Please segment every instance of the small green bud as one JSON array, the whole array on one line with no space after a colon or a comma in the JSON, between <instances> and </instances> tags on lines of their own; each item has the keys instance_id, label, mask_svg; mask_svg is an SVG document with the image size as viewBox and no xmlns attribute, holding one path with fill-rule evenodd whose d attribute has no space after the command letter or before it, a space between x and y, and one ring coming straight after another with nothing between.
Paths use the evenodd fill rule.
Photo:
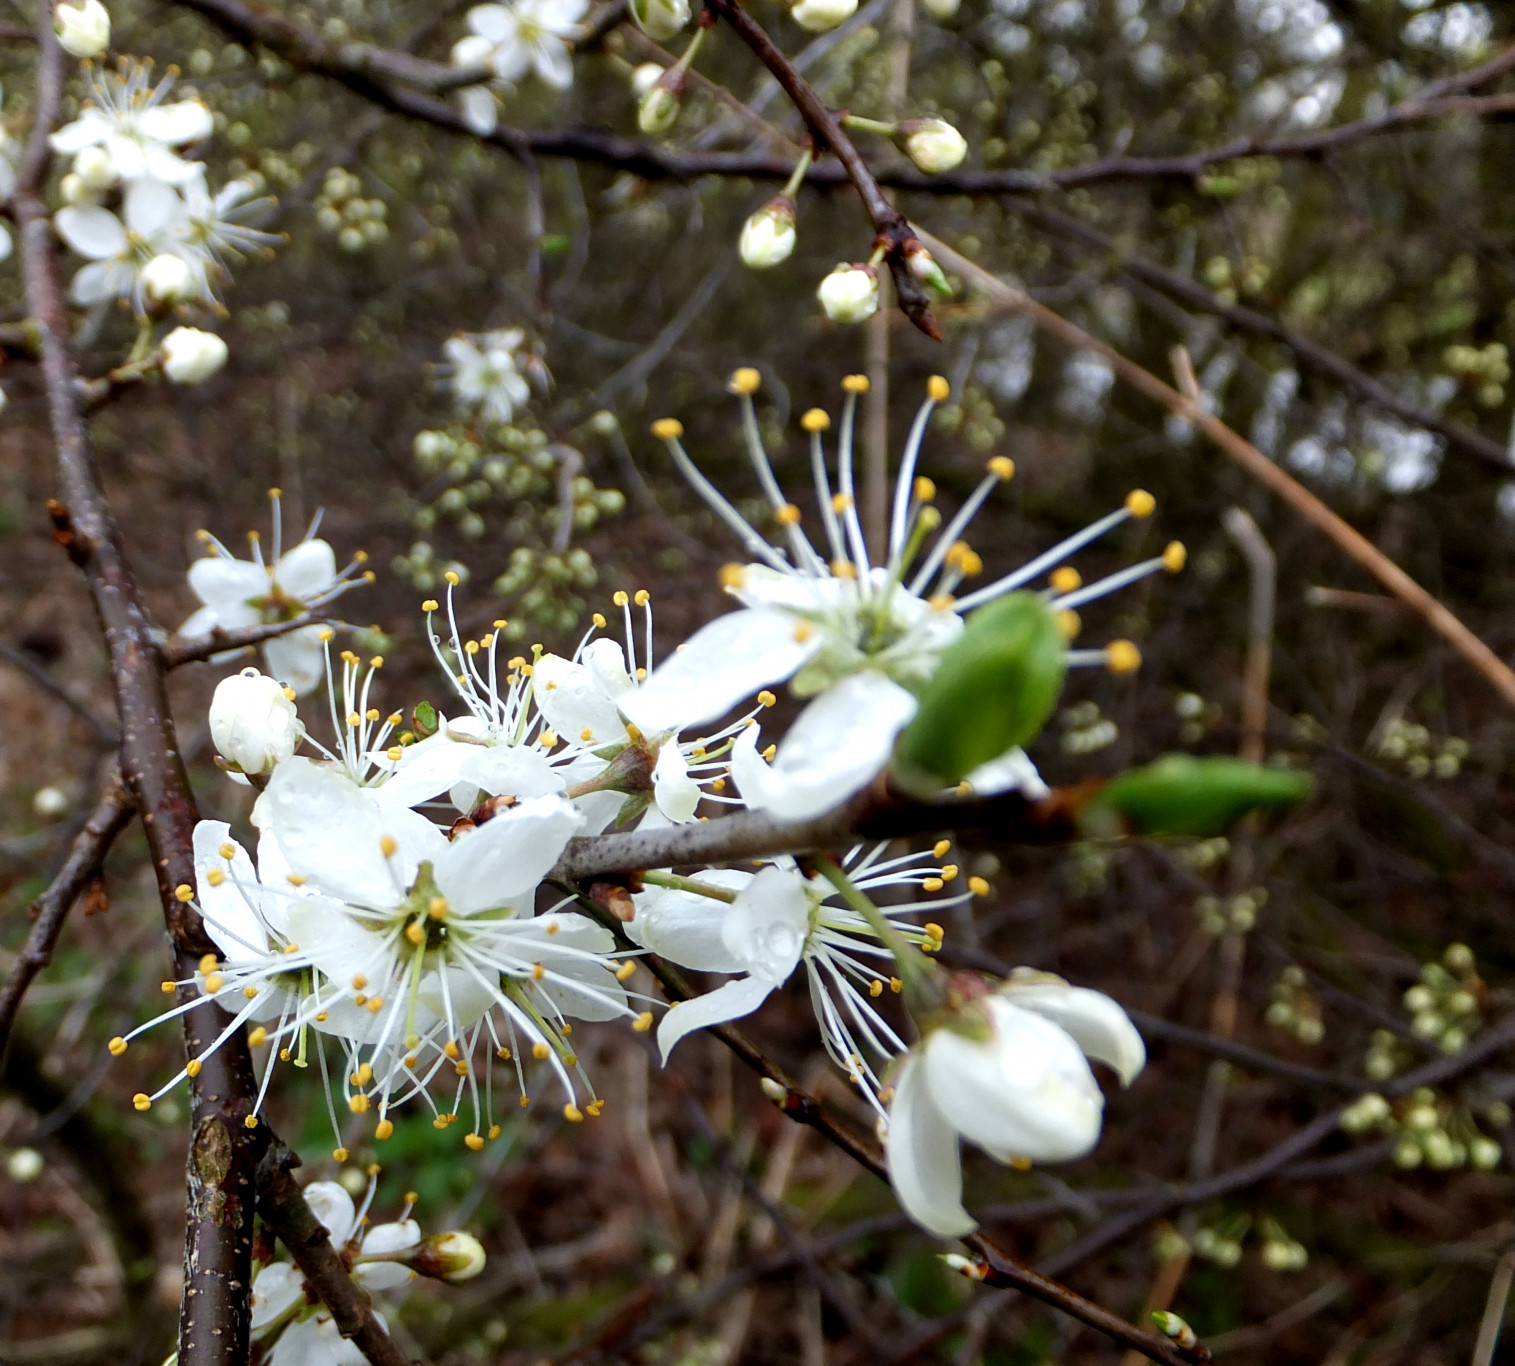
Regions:
<instances>
[{"instance_id":1,"label":"small green bud","mask_svg":"<svg viewBox=\"0 0 1515 1366\"><path fill-rule=\"evenodd\" d=\"M1065 644L1054 615L1039 596L1020 591L973 612L961 637L950 647L921 691L919 712L902 736L896 752L897 769L905 785L927 791L958 783L976 769L1033 738L1043 728L1061 692L1065 671Z\"/></svg>"},{"instance_id":2,"label":"small green bud","mask_svg":"<svg viewBox=\"0 0 1515 1366\"><path fill-rule=\"evenodd\" d=\"M1114 778L1082 814L1083 827L1091 834L1202 835L1228 828L1250 812L1291 806L1307 797L1313 786L1308 774L1263 767L1227 757L1204 758L1175 754Z\"/></svg>"},{"instance_id":3,"label":"small green bud","mask_svg":"<svg viewBox=\"0 0 1515 1366\"><path fill-rule=\"evenodd\" d=\"M413 712L412 729L416 740L424 740L437 733L440 727L440 721L435 708L428 702L424 701L416 704Z\"/></svg>"}]
</instances>

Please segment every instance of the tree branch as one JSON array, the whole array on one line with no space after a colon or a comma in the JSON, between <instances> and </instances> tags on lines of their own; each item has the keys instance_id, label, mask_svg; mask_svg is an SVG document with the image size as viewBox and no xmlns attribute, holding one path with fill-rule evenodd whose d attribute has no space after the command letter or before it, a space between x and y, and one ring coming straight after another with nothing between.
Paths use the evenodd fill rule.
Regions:
<instances>
[{"instance_id":1,"label":"tree branch","mask_svg":"<svg viewBox=\"0 0 1515 1366\"><path fill-rule=\"evenodd\" d=\"M310 612L288 621L230 630L217 628L202 636L172 638L162 645L161 653L165 668L172 670L188 663L204 661L218 654L244 649L290 633L303 627L325 621L323 617Z\"/></svg>"}]
</instances>

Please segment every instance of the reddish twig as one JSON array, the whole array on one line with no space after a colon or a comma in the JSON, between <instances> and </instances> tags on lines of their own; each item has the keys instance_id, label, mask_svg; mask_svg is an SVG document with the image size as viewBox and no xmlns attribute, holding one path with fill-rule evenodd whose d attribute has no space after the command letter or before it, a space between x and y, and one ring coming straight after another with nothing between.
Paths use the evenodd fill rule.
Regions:
<instances>
[{"instance_id":1,"label":"reddish twig","mask_svg":"<svg viewBox=\"0 0 1515 1366\"><path fill-rule=\"evenodd\" d=\"M228 630L219 627L204 635L192 637L174 637L162 646L161 652L165 668L174 669L188 663L204 661L222 653L248 648L282 636L306 626L321 622L325 619L309 612L289 621Z\"/></svg>"}]
</instances>

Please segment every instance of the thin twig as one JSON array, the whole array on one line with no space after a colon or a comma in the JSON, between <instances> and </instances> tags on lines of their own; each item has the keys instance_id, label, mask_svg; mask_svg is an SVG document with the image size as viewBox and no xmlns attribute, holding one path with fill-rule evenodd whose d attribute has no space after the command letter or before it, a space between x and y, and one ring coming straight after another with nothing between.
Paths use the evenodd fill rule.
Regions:
<instances>
[{"instance_id":1,"label":"thin twig","mask_svg":"<svg viewBox=\"0 0 1515 1366\"><path fill-rule=\"evenodd\" d=\"M26 653L0 641L0 658L21 672L87 724L101 746L115 746L119 738L114 726L99 717L83 702Z\"/></svg>"},{"instance_id":2,"label":"thin twig","mask_svg":"<svg viewBox=\"0 0 1515 1366\"><path fill-rule=\"evenodd\" d=\"M38 973L48 965L70 909L93 877L99 873L104 858L117 835L126 827L136 809L117 768L110 774L98 805L73 840L65 861L46 888L31 904L32 930L0 987L0 1056L4 1056L16 1014L27 989Z\"/></svg>"},{"instance_id":3,"label":"thin twig","mask_svg":"<svg viewBox=\"0 0 1515 1366\"><path fill-rule=\"evenodd\" d=\"M164 667L171 670L188 663L205 661L218 654L234 652L281 637L306 626L322 622L326 618L310 613L306 613L288 621L227 630L218 627L203 636L171 638L161 648Z\"/></svg>"}]
</instances>

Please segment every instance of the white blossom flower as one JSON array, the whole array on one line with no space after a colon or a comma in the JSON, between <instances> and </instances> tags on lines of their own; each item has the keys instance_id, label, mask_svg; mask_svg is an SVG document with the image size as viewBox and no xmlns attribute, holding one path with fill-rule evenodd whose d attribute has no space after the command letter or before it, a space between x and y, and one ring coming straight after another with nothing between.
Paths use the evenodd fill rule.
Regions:
<instances>
[{"instance_id":1,"label":"white blossom flower","mask_svg":"<svg viewBox=\"0 0 1515 1366\"><path fill-rule=\"evenodd\" d=\"M901 1062L890 1103L886 1156L891 1183L907 1215L939 1237L962 1237L977 1226L962 1206L960 1135L1002 1163L1057 1162L1081 1157L1098 1142L1104 1101L1084 1055L1109 1064L1127 1086L1145 1064L1145 1050L1139 1035L1119 1005L1101 993L1070 986L1059 977L1020 969L997 990L970 1004L955 1022L936 1026Z\"/></svg>"},{"instance_id":2,"label":"white blossom flower","mask_svg":"<svg viewBox=\"0 0 1515 1366\"><path fill-rule=\"evenodd\" d=\"M96 74L91 77L91 101L82 108L78 119L52 134L49 142L56 153L73 156L88 147L101 146L110 156L117 178L126 181L147 177L170 184L182 184L203 174L203 167L180 156L171 149L206 138L214 130L210 109L197 99L163 103L176 78L171 74L153 88L150 65L136 62L119 71Z\"/></svg>"},{"instance_id":3,"label":"white blossom flower","mask_svg":"<svg viewBox=\"0 0 1515 1366\"><path fill-rule=\"evenodd\" d=\"M509 424L516 411L530 398L530 387L518 364L517 356L526 335L522 329L503 329L481 334L461 334L448 339L442 348L449 364L451 388L461 408L478 411L487 422Z\"/></svg>"},{"instance_id":4,"label":"white blossom flower","mask_svg":"<svg viewBox=\"0 0 1515 1366\"><path fill-rule=\"evenodd\" d=\"M817 291L817 297L829 320L842 324L854 324L865 320L877 311L879 304L879 281L876 268L868 263L843 263L838 264L822 281Z\"/></svg>"},{"instance_id":5,"label":"white blossom flower","mask_svg":"<svg viewBox=\"0 0 1515 1366\"><path fill-rule=\"evenodd\" d=\"M892 956L862 917L839 901L830 883L804 877L788 860L780 860L755 873L717 868L677 887L651 885L633 896L635 913L625 929L635 943L694 970L741 974L707 994L682 1002L665 1014L657 1033L664 1060L687 1033L751 1014L803 964L826 1052L882 1114L880 1071L907 1046L873 1003L887 989L900 990ZM928 853L885 859L886 844L852 850L844 861L850 878L861 891L917 886L937 892L958 873L954 865L937 866L948 846L944 842ZM942 931L936 924L919 927L898 918L957 904L971 893L950 898L916 899L880 907L910 942L930 948L940 943Z\"/></svg>"},{"instance_id":6,"label":"white blossom flower","mask_svg":"<svg viewBox=\"0 0 1515 1366\"><path fill-rule=\"evenodd\" d=\"M273 507L273 553L271 562L265 562L258 533L248 533L254 559L240 560L206 530L197 534L210 553L190 567L188 583L203 605L179 628L182 636L205 635L216 629L232 630L293 620L334 600L358 582L372 581L372 572L362 568L367 556L359 555L339 573L332 547L316 535L320 520L319 512L300 543L285 553L282 546L282 514L279 490L269 491ZM303 695L316 688L324 674L323 627L314 624L265 642L262 650L270 673Z\"/></svg>"},{"instance_id":7,"label":"white blossom flower","mask_svg":"<svg viewBox=\"0 0 1515 1366\"><path fill-rule=\"evenodd\" d=\"M224 340L215 334L181 325L170 331L161 342L163 374L173 383L183 385L199 384L212 377L224 367L229 357L229 349Z\"/></svg>"},{"instance_id":8,"label":"white blossom flower","mask_svg":"<svg viewBox=\"0 0 1515 1366\"><path fill-rule=\"evenodd\" d=\"M209 711L209 727L217 752L235 772L266 777L276 765L292 756L304 733L292 697L279 682L250 667L220 682L215 690Z\"/></svg>"},{"instance_id":9,"label":"white blossom flower","mask_svg":"<svg viewBox=\"0 0 1515 1366\"><path fill-rule=\"evenodd\" d=\"M60 46L68 53L76 58L87 59L99 56L109 48L111 32L111 16L100 0L83 0L78 4L70 4L65 1L54 8L54 27Z\"/></svg>"},{"instance_id":10,"label":"white blossom flower","mask_svg":"<svg viewBox=\"0 0 1515 1366\"><path fill-rule=\"evenodd\" d=\"M546 84L561 91L572 85L573 72L569 42L588 9L588 0L516 0L511 4L485 4L473 7L466 16L470 31L493 45L488 60L499 80L515 81L531 70ZM476 58L483 53L481 48L468 54Z\"/></svg>"},{"instance_id":11,"label":"white blossom flower","mask_svg":"<svg viewBox=\"0 0 1515 1366\"><path fill-rule=\"evenodd\" d=\"M792 254L797 238L794 200L782 195L774 197L745 221L739 240L739 251L744 264L753 269L767 269L784 261Z\"/></svg>"},{"instance_id":12,"label":"white blossom flower","mask_svg":"<svg viewBox=\"0 0 1515 1366\"><path fill-rule=\"evenodd\" d=\"M789 679L795 694L812 699L765 769L754 740L739 740L733 755L734 772L748 805L804 820L860 791L887 764L896 737L918 709L913 691L929 679L943 653L961 634L963 613L1052 572L1049 602L1070 633L1077 628L1076 607L1152 572L1182 567L1182 545L1088 586L1062 560L1124 521L1149 516L1155 501L1143 491L1132 492L1124 506L988 585L957 597L963 580L982 571L981 561L961 537L989 494L1014 473L1010 459L992 457L985 477L946 526L934 505L935 486L916 472L921 444L933 407L948 396L946 382L936 377L908 435L893 501L888 551L882 565L871 564L855 505L852 444L857 395L868 387L861 375L847 380L834 492L821 438L831 421L821 409L806 413L801 423L812 436L811 461L826 553L817 550L801 529L801 512L783 496L767 459L751 397L760 382L756 370L737 370L731 386L740 396L747 454L787 542L783 551L766 542L700 472L682 447L680 425L669 418L653 425L687 479L759 562L724 570L722 583L743 607L704 626L621 705L626 716L644 731L693 726L723 715L756 690ZM991 792L1024 780L1034 796L1043 792L1025 757L1016 751L968 778L972 788ZM1135 667L1140 657L1127 641L1104 650L1067 652L1069 665L1101 663L1121 672Z\"/></svg>"},{"instance_id":13,"label":"white blossom flower","mask_svg":"<svg viewBox=\"0 0 1515 1366\"><path fill-rule=\"evenodd\" d=\"M160 179L143 177L132 181L124 193L121 217L97 204L71 205L59 210L53 218L59 235L77 253L91 261L74 274L70 287L70 299L78 305L91 306L120 298L133 300L138 312L145 312L146 294L144 271L150 262L174 250L176 228L185 206L174 186Z\"/></svg>"},{"instance_id":14,"label":"white blossom flower","mask_svg":"<svg viewBox=\"0 0 1515 1366\"><path fill-rule=\"evenodd\" d=\"M487 1107L470 1060L478 1046L507 1059L518 1059L522 1037L534 1056L549 1063L568 1096L567 1117L583 1118L575 1102L577 1059L567 1040L569 1020L638 1019L616 975L611 934L580 915L558 911L535 915L535 890L583 822L579 811L557 794L501 803L489 816L455 824L451 838L415 811L379 801L339 772L297 757L276 768L260 804L262 824L303 884L344 904L342 915L292 916L291 930L328 980L357 988L356 1009L332 1013L316 1027L347 1040L357 1065L344 1079L343 1092L353 1113L365 1113L377 1101L380 1139L392 1132L387 1110L417 1094L444 1065L454 1072L458 1095L469 1094L475 1115L468 1146L480 1148ZM438 1112L439 1128L451 1123L456 1109Z\"/></svg>"}]
</instances>

